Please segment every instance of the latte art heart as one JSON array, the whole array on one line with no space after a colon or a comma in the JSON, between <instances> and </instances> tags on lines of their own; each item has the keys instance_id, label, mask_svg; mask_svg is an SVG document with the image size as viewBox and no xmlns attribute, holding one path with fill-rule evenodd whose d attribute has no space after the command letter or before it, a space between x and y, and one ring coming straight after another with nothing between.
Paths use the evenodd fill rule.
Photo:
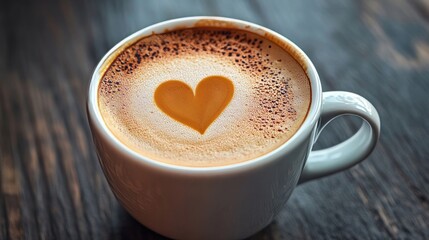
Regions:
<instances>
[{"instance_id":1,"label":"latte art heart","mask_svg":"<svg viewBox=\"0 0 429 240\"><path fill-rule=\"evenodd\" d=\"M180 81L174 80L167 81L158 86L154 95L154 99L157 105L162 111L173 119L194 129L203 135L206 130L213 122L220 115L231 100L234 93L234 86L230 80L221 76L209 76L200 81L196 88L194 93L192 89L186 84Z\"/></svg>"}]
</instances>

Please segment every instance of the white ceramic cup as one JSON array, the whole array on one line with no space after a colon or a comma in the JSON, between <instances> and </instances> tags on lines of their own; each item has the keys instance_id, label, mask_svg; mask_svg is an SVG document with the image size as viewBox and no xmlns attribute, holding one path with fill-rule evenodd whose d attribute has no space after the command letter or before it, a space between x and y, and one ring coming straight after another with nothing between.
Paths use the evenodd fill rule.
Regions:
<instances>
[{"instance_id":1,"label":"white ceramic cup","mask_svg":"<svg viewBox=\"0 0 429 240\"><path fill-rule=\"evenodd\" d=\"M249 22L226 18L212 17L188 17L159 23L143 29L126 38L110 50L101 60L95 70L90 83L87 106L89 122L101 165L113 192L124 208L136 219L147 227L163 235L177 239L240 239L254 234L269 224L287 201L297 184L343 170L352 166L366 158L374 148L380 133L380 121L378 113L371 103L359 95L347 92L322 92L321 85L317 71L305 53L288 39L268 29ZM311 105L305 121L292 138L276 149L260 157L240 163L217 167L187 167L172 165L156 161L133 151L115 138L104 122L98 107L97 92L100 79L108 66L119 52L139 39L154 33L162 33L170 29L191 28L196 26L221 27L246 30L264 36L277 43L294 56L306 71L311 83L312 95ZM358 116L365 120L357 133L345 141L337 145L323 150L311 151L313 145L324 126L334 118L344 114L348 114Z\"/></svg>"}]
</instances>

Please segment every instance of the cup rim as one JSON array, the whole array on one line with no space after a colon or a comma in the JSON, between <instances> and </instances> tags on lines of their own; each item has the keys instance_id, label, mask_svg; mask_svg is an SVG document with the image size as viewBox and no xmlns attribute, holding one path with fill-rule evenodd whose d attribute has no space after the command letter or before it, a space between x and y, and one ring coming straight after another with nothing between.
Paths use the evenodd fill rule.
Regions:
<instances>
[{"instance_id":1,"label":"cup rim","mask_svg":"<svg viewBox=\"0 0 429 240\"><path fill-rule=\"evenodd\" d=\"M265 164L278 158L295 148L309 135L319 118L321 108L322 92L320 80L317 72L313 64L307 55L300 48L287 38L274 31L260 25L237 19L223 17L203 16L193 16L173 19L154 24L144 28L128 36L118 43L106 53L97 65L94 71L89 85L87 97L87 105L88 119L93 127L115 148L130 159L164 171L169 171L180 172L186 174L192 174L230 172L252 169ZM143 37L155 34L167 32L177 28L179 29L196 27L195 25L202 21L208 21L219 27L224 27L227 25L231 28L241 29L247 31L263 36L267 34L286 46L295 53L293 57L299 56L299 62L305 71L310 81L311 93L311 103L305 120L291 138L281 145L273 150L261 156L241 162L227 165L218 166L200 167L182 166L161 162L142 155L129 148L118 139L114 135L108 128L103 119L99 110L98 103L98 87L102 76L109 65L107 61L115 58L121 50L131 45Z\"/></svg>"}]
</instances>

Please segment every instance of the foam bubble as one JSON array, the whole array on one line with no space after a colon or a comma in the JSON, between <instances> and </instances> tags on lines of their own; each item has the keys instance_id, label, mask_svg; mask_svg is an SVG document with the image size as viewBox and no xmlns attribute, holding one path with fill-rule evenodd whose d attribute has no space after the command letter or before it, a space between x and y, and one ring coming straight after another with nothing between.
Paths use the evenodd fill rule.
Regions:
<instances>
[{"instance_id":1,"label":"foam bubble","mask_svg":"<svg viewBox=\"0 0 429 240\"><path fill-rule=\"evenodd\" d=\"M99 105L101 113L108 127L118 139L133 150L153 159L173 164L202 167L225 165L248 160L262 155L274 149L289 139L296 131L305 119L310 102L311 89L305 72L292 56L275 44L254 34L243 31L223 29L199 29L195 28L175 31L143 38L120 54L102 77L99 89ZM153 97L156 87L164 81L173 80L183 81L194 89L201 79L214 75L220 75L232 80L235 89L233 98L222 114L213 122L203 135L167 116L156 105Z\"/></svg>"}]
</instances>

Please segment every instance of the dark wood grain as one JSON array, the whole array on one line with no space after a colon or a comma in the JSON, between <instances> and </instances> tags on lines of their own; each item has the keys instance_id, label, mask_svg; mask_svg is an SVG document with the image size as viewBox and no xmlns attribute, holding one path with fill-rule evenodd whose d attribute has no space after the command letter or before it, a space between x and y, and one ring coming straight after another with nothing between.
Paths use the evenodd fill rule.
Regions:
<instances>
[{"instance_id":1,"label":"dark wood grain","mask_svg":"<svg viewBox=\"0 0 429 240\"><path fill-rule=\"evenodd\" d=\"M365 162L341 173L305 184L297 188L289 201L272 224L250 239L429 239L429 2L425 0L403 1L373 0L355 1L284 1L278 0L260 1L230 0L210 1L185 0L181 1L47 1L0 2L0 239L162 239L162 237L140 225L120 206L112 194L99 166L86 120L85 105L87 88L93 69L101 57L115 44L128 35L148 25L172 18L195 15L217 15L242 19L266 26L290 38L308 54L318 69L324 90L342 90L355 92L369 99L378 108L382 121L382 135L376 150ZM335 121L323 134L315 148L330 146L351 135L359 125L355 118Z\"/></svg>"}]
</instances>

